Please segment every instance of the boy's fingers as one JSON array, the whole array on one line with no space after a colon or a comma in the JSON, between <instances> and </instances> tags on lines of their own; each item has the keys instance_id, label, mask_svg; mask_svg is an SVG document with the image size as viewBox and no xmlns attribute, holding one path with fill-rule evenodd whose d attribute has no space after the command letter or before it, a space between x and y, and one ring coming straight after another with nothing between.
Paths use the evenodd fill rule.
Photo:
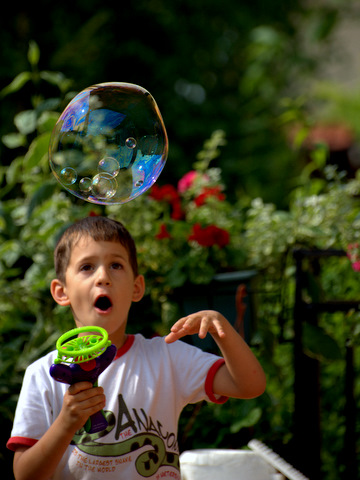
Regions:
<instances>
[{"instance_id":1,"label":"boy's fingers","mask_svg":"<svg viewBox=\"0 0 360 480\"><path fill-rule=\"evenodd\" d=\"M86 390L93 388L93 384L90 382L79 382L72 384L68 389L68 390L71 395L75 395L80 392Z\"/></svg>"},{"instance_id":2,"label":"boy's fingers","mask_svg":"<svg viewBox=\"0 0 360 480\"><path fill-rule=\"evenodd\" d=\"M180 338L175 334L172 332L169 334L164 338L165 342L169 344L174 342Z\"/></svg>"},{"instance_id":3,"label":"boy's fingers","mask_svg":"<svg viewBox=\"0 0 360 480\"><path fill-rule=\"evenodd\" d=\"M198 334L200 338L205 338L207 333L209 330L209 324L210 322L208 318L207 317L203 317L201 321L199 330Z\"/></svg>"},{"instance_id":4,"label":"boy's fingers","mask_svg":"<svg viewBox=\"0 0 360 480\"><path fill-rule=\"evenodd\" d=\"M217 336L218 334L221 338L225 336L225 332L223 326L220 321L215 321L214 323L214 327L215 325Z\"/></svg>"},{"instance_id":5,"label":"boy's fingers","mask_svg":"<svg viewBox=\"0 0 360 480\"><path fill-rule=\"evenodd\" d=\"M104 389L101 387L95 387L89 382L82 382L77 384L71 385L68 390L69 395L72 397L76 397L77 402L82 402L89 401L97 403L105 401ZM80 384L83 383L83 386Z\"/></svg>"},{"instance_id":6,"label":"boy's fingers","mask_svg":"<svg viewBox=\"0 0 360 480\"><path fill-rule=\"evenodd\" d=\"M187 335L196 334L201 338L205 338L208 332L212 334L217 334L221 339L225 334L222 323L212 311L199 311L201 312L194 313L180 319L172 326L171 333L167 336L165 338L166 343L171 343Z\"/></svg>"},{"instance_id":7,"label":"boy's fingers","mask_svg":"<svg viewBox=\"0 0 360 480\"><path fill-rule=\"evenodd\" d=\"M173 332L176 332L182 329L186 324L188 317L184 317L180 319L171 327L171 331Z\"/></svg>"}]
</instances>

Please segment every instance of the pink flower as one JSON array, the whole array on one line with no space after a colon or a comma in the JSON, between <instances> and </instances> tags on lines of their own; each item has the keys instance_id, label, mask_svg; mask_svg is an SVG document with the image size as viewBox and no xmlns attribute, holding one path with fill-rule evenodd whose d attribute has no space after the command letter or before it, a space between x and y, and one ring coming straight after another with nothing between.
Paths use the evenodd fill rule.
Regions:
<instances>
[{"instance_id":1,"label":"pink flower","mask_svg":"<svg viewBox=\"0 0 360 480\"><path fill-rule=\"evenodd\" d=\"M353 270L357 272L360 272L360 257L359 246L358 242L353 244L349 244L347 247L347 256L349 259L352 265Z\"/></svg>"},{"instance_id":2,"label":"pink flower","mask_svg":"<svg viewBox=\"0 0 360 480\"><path fill-rule=\"evenodd\" d=\"M183 193L191 187L194 181L198 174L197 172L193 170L194 171L190 171L187 173L179 180L178 185L178 191L179 193Z\"/></svg>"},{"instance_id":3,"label":"pink flower","mask_svg":"<svg viewBox=\"0 0 360 480\"><path fill-rule=\"evenodd\" d=\"M360 261L355 261L357 262L353 262L352 265L353 270L357 272L360 272Z\"/></svg>"}]
</instances>

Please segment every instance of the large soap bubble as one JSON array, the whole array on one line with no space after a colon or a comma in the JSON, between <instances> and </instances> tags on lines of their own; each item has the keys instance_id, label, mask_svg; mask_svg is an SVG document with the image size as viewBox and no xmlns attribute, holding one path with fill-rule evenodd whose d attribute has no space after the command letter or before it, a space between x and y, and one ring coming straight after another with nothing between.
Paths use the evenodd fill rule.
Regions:
<instances>
[{"instance_id":1,"label":"large soap bubble","mask_svg":"<svg viewBox=\"0 0 360 480\"><path fill-rule=\"evenodd\" d=\"M123 204L137 197L154 184L163 169L168 153L168 140L162 116L154 99L149 92L137 85L124 83L105 83L92 86L79 93L64 110L56 124L51 137L49 149L49 159L51 168L55 176L62 186L77 197L96 204Z\"/></svg>"}]
</instances>

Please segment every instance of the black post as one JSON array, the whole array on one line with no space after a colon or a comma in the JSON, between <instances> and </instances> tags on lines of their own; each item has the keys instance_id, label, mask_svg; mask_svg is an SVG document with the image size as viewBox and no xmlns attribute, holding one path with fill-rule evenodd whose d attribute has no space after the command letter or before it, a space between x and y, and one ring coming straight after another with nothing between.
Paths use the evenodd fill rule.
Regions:
<instances>
[{"instance_id":1,"label":"black post","mask_svg":"<svg viewBox=\"0 0 360 480\"><path fill-rule=\"evenodd\" d=\"M360 311L360 302L355 300L341 300L306 303L303 298L303 291L306 286L306 277L303 262L305 258L312 259L312 266L315 258L336 256L341 257L347 254L342 250L298 250L293 251L296 266L296 284L294 314L294 367L295 377L294 392L295 396L294 405L294 465L313 480L321 479L321 432L320 399L319 362L308 357L304 352L302 340L303 321L317 325L317 315L322 312L347 312L351 310ZM345 423L344 451L343 456L345 469L343 479L357 478L357 458L356 417L357 411L354 390L354 347L349 341L346 346L346 361L345 390L346 404L344 409Z\"/></svg>"},{"instance_id":2,"label":"black post","mask_svg":"<svg viewBox=\"0 0 360 480\"><path fill-rule=\"evenodd\" d=\"M345 384L345 394L346 402L344 411L345 415L345 427L344 450L344 456L345 470L342 479L353 479L357 478L358 471L357 470L357 462L356 447L357 443L356 438L356 417L357 413L354 392L354 348L349 339L346 346L346 361Z\"/></svg>"},{"instance_id":3,"label":"black post","mask_svg":"<svg viewBox=\"0 0 360 480\"><path fill-rule=\"evenodd\" d=\"M294 465L311 479L321 480L321 453L320 406L319 379L319 362L309 357L304 353L302 337L302 325L305 320L314 324L317 324L317 314L303 300L302 292L305 286L305 281L303 267L303 253L297 250L294 254L296 265L296 284L294 314L294 371L295 375L294 386Z\"/></svg>"}]
</instances>

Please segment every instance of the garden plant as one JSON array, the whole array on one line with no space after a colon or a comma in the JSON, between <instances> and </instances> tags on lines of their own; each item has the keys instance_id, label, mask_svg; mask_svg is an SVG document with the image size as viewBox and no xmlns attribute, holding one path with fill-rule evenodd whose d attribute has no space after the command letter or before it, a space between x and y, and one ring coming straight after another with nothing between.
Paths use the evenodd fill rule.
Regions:
<instances>
[{"instance_id":1,"label":"garden plant","mask_svg":"<svg viewBox=\"0 0 360 480\"><path fill-rule=\"evenodd\" d=\"M54 347L57 337L72 326L70 316L54 304L49 293L49 284L54 275L52 253L59 232L76 219L89 215L109 215L124 222L132 233L139 248L139 265L147 280L147 295L142 306L142 315L134 314L137 332L142 328L145 335L164 334L179 313L175 295L178 288L193 284L208 284L216 273L247 269L257 270L255 289L251 292L256 306L250 341L268 376L267 392L259 399L246 402L231 400L225 410L213 405L201 405L185 410L182 422L183 437L178 439L182 448L214 447L237 448L245 446L250 438L257 437L292 459L294 393L293 350L294 331L293 312L295 286L293 253L295 248L344 250L349 255L325 262L319 275L309 275L307 299L332 298L360 300L359 284L360 234L360 174L350 179L335 167L327 163L328 153L326 146L318 145L304 161L304 140L309 129L304 123L297 142L288 145L289 156L296 157L304 167L297 177L286 208L280 209L274 204L244 195L229 195L222 177L221 156L227 141L226 130L214 130L194 160L192 167L173 183L157 183L146 194L122 206L98 206L76 199L63 190L50 173L48 163L48 148L51 131L62 109L74 93L70 92L71 82L59 73L35 72L46 82L57 88L58 96L51 98L33 95L31 109L17 113L14 119L15 131L3 137L3 142L14 154L10 165L0 165L0 298L0 400L2 443L7 442L23 372L28 364ZM359 315L356 310L345 314L324 314L316 327L305 322L304 344L306 353L321 362L322 442L322 457L324 480L336 480L345 467L341 460L344 444L344 390L345 346L358 344L360 329ZM33 80L32 72L17 77L1 95L14 95L27 83ZM295 110L294 103L284 103L282 117L284 132ZM33 44L28 52L33 71L38 62L38 47ZM11 455L5 452L0 458L11 472ZM355 349L355 366L359 366L359 352ZM360 383L357 379L354 394L359 395ZM298 109L296 120L304 113Z\"/></svg>"}]
</instances>

